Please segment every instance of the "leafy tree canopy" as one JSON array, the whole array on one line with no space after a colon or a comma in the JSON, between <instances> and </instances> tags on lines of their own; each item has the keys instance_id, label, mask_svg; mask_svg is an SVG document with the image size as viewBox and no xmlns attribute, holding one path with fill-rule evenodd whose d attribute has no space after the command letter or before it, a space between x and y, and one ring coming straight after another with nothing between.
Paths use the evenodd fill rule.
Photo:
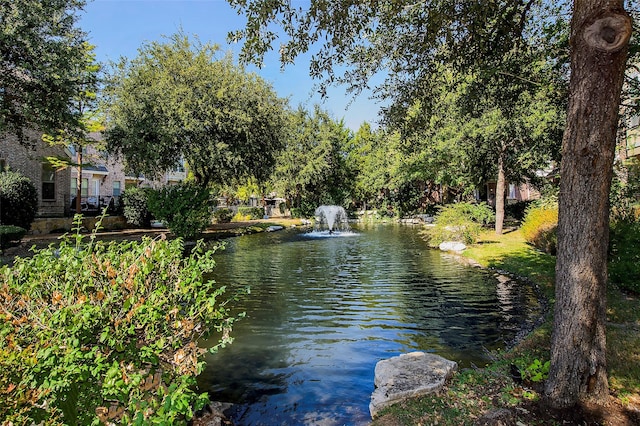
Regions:
<instances>
[{"instance_id":1,"label":"leafy tree canopy","mask_svg":"<svg viewBox=\"0 0 640 426\"><path fill-rule=\"evenodd\" d=\"M294 202L294 207L300 208L311 213L319 204L331 204L346 205L350 196L351 176L345 164L346 148L352 133L345 126L344 122L332 119L329 114L316 105L312 114L302 107L290 114L286 147L278 158L273 177L273 186Z\"/></svg>"},{"instance_id":2,"label":"leafy tree canopy","mask_svg":"<svg viewBox=\"0 0 640 426\"><path fill-rule=\"evenodd\" d=\"M121 60L107 88L107 144L111 151L123 154L128 165L138 172L153 176L175 166L177 159L184 158L198 184L225 183L241 178L251 176L263 181L269 176L282 142L286 101L278 97L270 85L259 77L234 64L230 54L217 59L218 47L210 44L192 43L186 35L179 33L172 36L167 43L152 42L141 47L138 56L131 61Z\"/></svg>"},{"instance_id":3,"label":"leafy tree canopy","mask_svg":"<svg viewBox=\"0 0 640 426\"><path fill-rule=\"evenodd\" d=\"M85 4L84 0L37 1L33 0L0 0L0 135L4 133L14 133L23 144L28 145L34 143L28 140L24 129L35 128L45 131L55 131L69 123L73 124L77 118L69 108L70 101L82 83L78 73L83 65L85 34L75 26L77 19L76 11L80 10Z\"/></svg>"},{"instance_id":4,"label":"leafy tree canopy","mask_svg":"<svg viewBox=\"0 0 640 426\"><path fill-rule=\"evenodd\" d=\"M324 84L346 84L355 92L367 86L370 77L382 69L390 75L382 89L394 97L395 90L422 73L430 72L431 66L444 61L454 61L464 68L499 57L521 39L533 10L539 6L540 0L431 0L418 2L411 0L388 2L356 2L349 0L313 0L302 5L285 0L272 1L256 0L227 0L230 5L247 17L246 28L229 33L230 41L244 41L241 59L248 62L261 63L265 52L273 48L273 41L281 41L278 47L282 64L292 63L297 55L313 47L315 51L310 64L311 76L324 79ZM336 74L336 70L345 70L343 75Z\"/></svg>"}]
</instances>

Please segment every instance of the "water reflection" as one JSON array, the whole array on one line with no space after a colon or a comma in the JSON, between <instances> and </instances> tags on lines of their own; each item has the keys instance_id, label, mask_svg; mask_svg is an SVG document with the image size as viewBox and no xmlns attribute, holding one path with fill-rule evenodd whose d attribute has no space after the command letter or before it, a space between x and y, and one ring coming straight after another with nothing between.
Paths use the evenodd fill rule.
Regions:
<instances>
[{"instance_id":1,"label":"water reflection","mask_svg":"<svg viewBox=\"0 0 640 426\"><path fill-rule=\"evenodd\" d=\"M251 294L238 302L237 311L246 311L247 317L236 324L233 333L236 342L208 360L208 366L200 381L201 387L211 393L211 399L238 403L235 421L241 425L307 424L311 425L366 424L369 420L368 405L373 386L373 371L378 360L413 350L432 351L465 365L486 363L485 351L498 348L514 337L522 324L534 316L538 307L533 293L530 289L498 282L492 274L461 266L455 261L427 248L411 228L389 225L357 230L358 235L351 238L310 238L299 232L286 231L234 238L218 257L215 279L230 290L251 286Z\"/></svg>"}]
</instances>

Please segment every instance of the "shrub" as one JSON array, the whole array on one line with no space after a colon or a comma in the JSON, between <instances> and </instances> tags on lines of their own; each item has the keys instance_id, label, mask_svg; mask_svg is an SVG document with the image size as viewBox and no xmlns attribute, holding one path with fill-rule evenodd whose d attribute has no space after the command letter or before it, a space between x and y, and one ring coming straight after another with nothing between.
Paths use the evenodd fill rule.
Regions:
<instances>
[{"instance_id":1,"label":"shrub","mask_svg":"<svg viewBox=\"0 0 640 426\"><path fill-rule=\"evenodd\" d=\"M247 207L243 206L238 208L238 214L249 217L250 220L258 220L263 218L264 214L264 209L260 207Z\"/></svg>"},{"instance_id":2,"label":"shrub","mask_svg":"<svg viewBox=\"0 0 640 426\"><path fill-rule=\"evenodd\" d=\"M231 222L245 222L251 220L251 216L247 215L243 215L242 213L238 212L232 217Z\"/></svg>"},{"instance_id":3,"label":"shrub","mask_svg":"<svg viewBox=\"0 0 640 426\"><path fill-rule=\"evenodd\" d=\"M9 225L14 225L29 230L37 212L38 206L38 195L37 190L31 181L26 177L19 173L8 170L0 173L0 224Z\"/></svg>"},{"instance_id":4,"label":"shrub","mask_svg":"<svg viewBox=\"0 0 640 426\"><path fill-rule=\"evenodd\" d=\"M494 220L494 214L491 208L485 203L476 204L466 203L458 203L456 204L451 204L441 207L435 218L435 226L425 229L424 235L431 246L436 247L441 243L445 241L459 241L469 244L474 243L482 229L483 224L486 224Z\"/></svg>"},{"instance_id":5,"label":"shrub","mask_svg":"<svg viewBox=\"0 0 640 426\"><path fill-rule=\"evenodd\" d=\"M640 194L640 160L634 158L625 163L617 162L614 167L614 173L611 186L610 195L610 214L612 222L624 222L631 223L636 222L640 219L638 216L638 197Z\"/></svg>"},{"instance_id":6,"label":"shrub","mask_svg":"<svg viewBox=\"0 0 640 426\"><path fill-rule=\"evenodd\" d=\"M11 225L0 225L0 249L6 248L11 242L15 242L21 240L26 233L26 229L17 226Z\"/></svg>"},{"instance_id":7,"label":"shrub","mask_svg":"<svg viewBox=\"0 0 640 426\"><path fill-rule=\"evenodd\" d=\"M150 227L152 216L148 206L148 193L149 191L143 188L134 187L132 188L127 188L122 196L123 209L123 213L128 223L132 225L146 228Z\"/></svg>"},{"instance_id":8,"label":"shrub","mask_svg":"<svg viewBox=\"0 0 640 426\"><path fill-rule=\"evenodd\" d=\"M202 278L214 268L213 251L205 251L202 241L184 258L182 241L144 238L141 242L95 242L95 235L87 242L78 232L74 238L65 237L57 248L53 246L35 251L33 257L17 258L13 266L0 268L0 306L4 307L0 315L0 393L0 418L7 424L185 424L207 401L206 394L195 393L195 378L203 369L202 357L207 350L199 348L197 341L214 332L221 336L211 352L230 341L228 333L234 320L220 298L224 291L212 281Z\"/></svg>"},{"instance_id":9,"label":"shrub","mask_svg":"<svg viewBox=\"0 0 640 426\"><path fill-rule=\"evenodd\" d=\"M519 201L515 203L509 204L505 206L505 215L510 217L518 221L522 221L524 219L527 209L531 206L532 202L530 199L525 201Z\"/></svg>"},{"instance_id":10,"label":"shrub","mask_svg":"<svg viewBox=\"0 0 640 426\"><path fill-rule=\"evenodd\" d=\"M234 215L232 209L221 208L214 211L213 215L217 223L229 223L232 219Z\"/></svg>"},{"instance_id":11,"label":"shrub","mask_svg":"<svg viewBox=\"0 0 640 426\"><path fill-rule=\"evenodd\" d=\"M637 264L640 264L640 223L636 222L632 223L619 222L612 225L610 237L609 256L609 278L611 282L617 284L620 288L640 294L640 269Z\"/></svg>"},{"instance_id":12,"label":"shrub","mask_svg":"<svg viewBox=\"0 0 640 426\"><path fill-rule=\"evenodd\" d=\"M540 250L550 254L555 255L557 246L557 238L556 231L558 220L558 208L556 203L548 203L542 202L534 204L528 209L521 227L521 231L525 240Z\"/></svg>"},{"instance_id":13,"label":"shrub","mask_svg":"<svg viewBox=\"0 0 640 426\"><path fill-rule=\"evenodd\" d=\"M172 233L177 236L191 241L200 234L211 222L211 214L209 206L210 200L209 190L192 183L182 183L177 185L167 186L159 190L150 192L149 203L149 209L156 218L163 221Z\"/></svg>"}]
</instances>

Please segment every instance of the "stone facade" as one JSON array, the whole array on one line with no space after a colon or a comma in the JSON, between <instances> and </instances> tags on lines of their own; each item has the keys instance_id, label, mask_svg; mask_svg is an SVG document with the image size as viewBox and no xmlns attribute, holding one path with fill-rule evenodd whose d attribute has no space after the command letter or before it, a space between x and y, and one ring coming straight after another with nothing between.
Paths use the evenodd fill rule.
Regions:
<instances>
[{"instance_id":1,"label":"stone facade","mask_svg":"<svg viewBox=\"0 0 640 426\"><path fill-rule=\"evenodd\" d=\"M70 189L69 185L70 175L69 169L55 171L50 169L44 158L51 156L58 157L64 157L69 156L65 149L59 146L50 146L41 140L41 134L33 131L28 134L33 147L29 148L20 144L14 135L8 134L0 137L0 165L21 173L30 179L38 190L38 217L61 217L68 213L68 208L70 201Z\"/></svg>"}]
</instances>

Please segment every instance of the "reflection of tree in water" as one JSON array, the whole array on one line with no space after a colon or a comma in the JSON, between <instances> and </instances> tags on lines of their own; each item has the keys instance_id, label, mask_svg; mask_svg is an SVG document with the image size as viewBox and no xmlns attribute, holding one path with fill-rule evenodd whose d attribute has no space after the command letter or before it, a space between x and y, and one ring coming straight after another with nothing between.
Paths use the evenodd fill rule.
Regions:
<instances>
[{"instance_id":1,"label":"reflection of tree in water","mask_svg":"<svg viewBox=\"0 0 640 426\"><path fill-rule=\"evenodd\" d=\"M432 350L466 364L485 360L482 348L500 346L506 335L501 326L519 316L519 308L504 308L515 298L512 288L496 291L496 279L490 274L460 265L427 248L411 228L389 226L382 230L360 231L358 236L347 238L306 239L303 235L285 231L278 234L263 234L233 239L226 253L220 254L215 274L218 282L233 292L234 288L251 286L251 294L238 302L238 310L247 312L247 318L237 323L232 334L237 341L213 357L200 381L204 389L210 389L213 399L243 403L241 424L260 424L260 416L267 416L271 422L297 424L321 421L327 412L338 423L355 424L368 418L368 402L373 386L373 371L377 360L413 350Z\"/></svg>"}]
</instances>

